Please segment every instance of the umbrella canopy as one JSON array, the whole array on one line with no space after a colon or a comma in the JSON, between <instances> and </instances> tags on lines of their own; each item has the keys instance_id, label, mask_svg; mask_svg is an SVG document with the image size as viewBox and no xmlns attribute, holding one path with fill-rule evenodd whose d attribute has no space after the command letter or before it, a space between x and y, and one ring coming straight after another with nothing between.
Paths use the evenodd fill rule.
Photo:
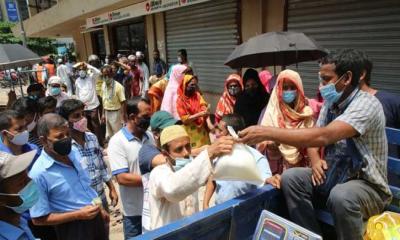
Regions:
<instances>
[{"instance_id":1,"label":"umbrella canopy","mask_svg":"<svg viewBox=\"0 0 400 240\"><path fill-rule=\"evenodd\" d=\"M29 65L32 65L40 61L41 59L37 54L19 44L0 44L0 69L4 69L22 67Z\"/></svg>"},{"instance_id":2,"label":"umbrella canopy","mask_svg":"<svg viewBox=\"0 0 400 240\"><path fill-rule=\"evenodd\" d=\"M235 68L250 67L255 68L276 65L284 66L285 65L289 65L300 62L316 60L326 55L326 51L311 38L302 33L294 32L269 32L249 39L249 40L238 46L235 49L226 60L225 65Z\"/></svg>"}]
</instances>

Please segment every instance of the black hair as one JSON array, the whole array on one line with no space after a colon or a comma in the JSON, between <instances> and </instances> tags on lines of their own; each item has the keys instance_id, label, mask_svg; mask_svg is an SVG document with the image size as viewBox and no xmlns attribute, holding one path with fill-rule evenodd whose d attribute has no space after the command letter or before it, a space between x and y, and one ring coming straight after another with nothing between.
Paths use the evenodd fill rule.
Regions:
<instances>
[{"instance_id":1,"label":"black hair","mask_svg":"<svg viewBox=\"0 0 400 240\"><path fill-rule=\"evenodd\" d=\"M227 114L223 116L221 120L222 121L226 123L226 126L230 126L237 132L241 131L241 130L245 129L246 125L242 116L238 114Z\"/></svg>"},{"instance_id":2,"label":"black hair","mask_svg":"<svg viewBox=\"0 0 400 240\"><path fill-rule=\"evenodd\" d=\"M126 112L128 117L132 114L138 114L139 112L138 104L142 101L148 104L150 104L150 102L147 98L143 98L140 96L136 96L127 101L126 106Z\"/></svg>"},{"instance_id":3,"label":"black hair","mask_svg":"<svg viewBox=\"0 0 400 240\"><path fill-rule=\"evenodd\" d=\"M84 109L84 105L82 101L75 99L66 99L68 100L64 100L61 105L59 110L59 114L65 119L68 121L69 116L74 112L77 110L82 109Z\"/></svg>"},{"instance_id":4,"label":"black hair","mask_svg":"<svg viewBox=\"0 0 400 240\"><path fill-rule=\"evenodd\" d=\"M373 68L373 64L371 60L370 60L366 54L365 53L364 63L364 67L365 75L364 82L369 86L370 86L372 70Z\"/></svg>"},{"instance_id":5,"label":"black hair","mask_svg":"<svg viewBox=\"0 0 400 240\"><path fill-rule=\"evenodd\" d=\"M258 72L254 69L250 68L249 69L248 68L244 74L243 79L244 84L250 79L254 79L257 83L261 83L261 80L260 80Z\"/></svg>"},{"instance_id":6,"label":"black hair","mask_svg":"<svg viewBox=\"0 0 400 240\"><path fill-rule=\"evenodd\" d=\"M320 63L324 65L325 64L335 64L335 73L340 77L348 71L351 71L352 73L351 85L355 87L359 84L360 77L364 69L365 63L365 54L361 51L354 49L342 49L330 52L328 55L321 59Z\"/></svg>"},{"instance_id":7,"label":"black hair","mask_svg":"<svg viewBox=\"0 0 400 240\"><path fill-rule=\"evenodd\" d=\"M38 106L37 101L27 97L20 97L14 102L11 108L11 109L16 111L22 115L31 114L36 114L38 109L37 104Z\"/></svg>"},{"instance_id":8,"label":"black hair","mask_svg":"<svg viewBox=\"0 0 400 240\"><path fill-rule=\"evenodd\" d=\"M57 114L51 113L47 113L49 114L45 114L42 118L39 119L37 126L37 134L40 138L40 136L44 136L47 137L51 129L58 128L63 126L67 124L67 120L64 119L64 118Z\"/></svg>"},{"instance_id":9,"label":"black hair","mask_svg":"<svg viewBox=\"0 0 400 240\"><path fill-rule=\"evenodd\" d=\"M178 50L178 54L179 52L183 57L187 58L187 53L186 49L182 49Z\"/></svg>"},{"instance_id":10,"label":"black hair","mask_svg":"<svg viewBox=\"0 0 400 240\"><path fill-rule=\"evenodd\" d=\"M57 102L57 100L52 96L48 96L46 97L40 98L38 101L38 112L40 113L42 113L46 110L44 109L52 108L56 108Z\"/></svg>"},{"instance_id":11,"label":"black hair","mask_svg":"<svg viewBox=\"0 0 400 240\"><path fill-rule=\"evenodd\" d=\"M0 131L6 130L10 128L12 124L12 119L23 119L24 117L24 115L14 110L6 110L1 112L0 113Z\"/></svg>"},{"instance_id":12,"label":"black hair","mask_svg":"<svg viewBox=\"0 0 400 240\"><path fill-rule=\"evenodd\" d=\"M33 84L28 86L27 91L28 94L32 92L39 91L44 91L44 88L42 84L40 84L36 83L38 84Z\"/></svg>"}]
</instances>

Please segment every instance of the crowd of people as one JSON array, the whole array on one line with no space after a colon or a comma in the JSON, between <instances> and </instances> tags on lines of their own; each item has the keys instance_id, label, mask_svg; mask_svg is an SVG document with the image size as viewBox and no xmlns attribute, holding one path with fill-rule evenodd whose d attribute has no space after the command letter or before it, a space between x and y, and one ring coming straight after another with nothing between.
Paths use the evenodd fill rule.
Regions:
<instances>
[{"instance_id":1,"label":"crowd of people","mask_svg":"<svg viewBox=\"0 0 400 240\"><path fill-rule=\"evenodd\" d=\"M92 55L87 61L68 66L61 59L49 78L43 76L27 89L28 96L10 100L8 109L0 113L0 239L109 239L110 203L114 208L121 200L122 206L124 239L128 239L163 226L179 219L246 193L259 186L242 181L223 181L213 179L215 159L231 152L238 142L247 144L265 183L283 190L291 221L317 233L322 233L312 207L315 203L326 204L333 216L338 239L362 239L365 219L382 212L391 199L387 176L387 163L388 149L384 127L400 128L400 96L371 88L372 63L363 52L351 49L336 50L320 60L318 98L308 98L304 91L301 76L295 71L287 69L274 76L266 70L247 69L244 74L232 73L226 79L223 92L213 113L200 88L201 78L188 58L186 50L182 48L177 55L178 62L168 68L157 49L153 52L154 64L151 73L142 52L127 56L120 55L114 62L108 59L102 65L98 57ZM238 140L229 135L228 125L240 134ZM391 148L391 154L399 154L398 148Z\"/></svg>"}]
</instances>

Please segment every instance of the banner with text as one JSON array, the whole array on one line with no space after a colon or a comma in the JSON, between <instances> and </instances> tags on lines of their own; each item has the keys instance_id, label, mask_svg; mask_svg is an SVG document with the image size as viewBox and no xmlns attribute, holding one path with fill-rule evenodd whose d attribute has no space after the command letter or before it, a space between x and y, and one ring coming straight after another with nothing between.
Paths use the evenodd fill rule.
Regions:
<instances>
[{"instance_id":1,"label":"banner with text","mask_svg":"<svg viewBox=\"0 0 400 240\"><path fill-rule=\"evenodd\" d=\"M132 18L146 15L164 11L195 4L209 1L211 0L149 0L126 7L109 12L93 17L86 19L86 28L90 28L102 25L120 21Z\"/></svg>"}]
</instances>

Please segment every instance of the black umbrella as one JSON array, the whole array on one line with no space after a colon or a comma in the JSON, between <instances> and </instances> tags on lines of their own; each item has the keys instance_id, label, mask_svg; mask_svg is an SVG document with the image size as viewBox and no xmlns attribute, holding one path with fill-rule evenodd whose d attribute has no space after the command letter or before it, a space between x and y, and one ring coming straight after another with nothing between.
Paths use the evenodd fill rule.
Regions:
<instances>
[{"instance_id":1,"label":"black umbrella","mask_svg":"<svg viewBox=\"0 0 400 240\"><path fill-rule=\"evenodd\" d=\"M0 70L8 69L13 68L24 67L30 65L32 65L40 61L41 59L37 54L19 44L0 44Z\"/></svg>"},{"instance_id":2,"label":"black umbrella","mask_svg":"<svg viewBox=\"0 0 400 240\"><path fill-rule=\"evenodd\" d=\"M311 38L302 33L294 32L269 32L249 39L249 40L238 46L235 49L226 60L225 65L235 68L250 67L255 68L275 65L284 66L300 62L316 60L326 55L326 51Z\"/></svg>"}]
</instances>

